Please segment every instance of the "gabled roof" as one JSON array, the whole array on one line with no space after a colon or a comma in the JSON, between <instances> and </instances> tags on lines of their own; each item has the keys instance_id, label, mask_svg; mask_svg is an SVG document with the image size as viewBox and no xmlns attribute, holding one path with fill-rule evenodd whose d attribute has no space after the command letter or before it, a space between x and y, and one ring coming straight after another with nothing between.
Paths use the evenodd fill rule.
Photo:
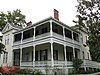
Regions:
<instances>
[{"instance_id":1,"label":"gabled roof","mask_svg":"<svg viewBox=\"0 0 100 75\"><path fill-rule=\"evenodd\" d=\"M10 23L7 23L4 28L3 27L2 33L5 33L13 29L18 30L23 29L21 27L14 25Z\"/></svg>"}]
</instances>

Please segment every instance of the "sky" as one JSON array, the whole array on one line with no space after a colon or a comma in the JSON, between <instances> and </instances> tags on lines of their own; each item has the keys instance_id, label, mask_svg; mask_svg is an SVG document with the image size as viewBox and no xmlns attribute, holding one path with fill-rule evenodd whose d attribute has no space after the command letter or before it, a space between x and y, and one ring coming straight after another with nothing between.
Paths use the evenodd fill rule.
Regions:
<instances>
[{"instance_id":1,"label":"sky","mask_svg":"<svg viewBox=\"0 0 100 75\"><path fill-rule=\"evenodd\" d=\"M77 5L77 0L0 0L0 11L6 12L7 11L12 11L18 9L20 9L22 14L24 14L26 16L26 20L27 22L32 21L32 23L35 23L51 16L53 17L53 10L56 9L59 11L59 20L64 23L68 25L69 26L71 26L76 25L71 21L76 19L75 17L77 13L76 14L76 10L77 10L75 6Z\"/></svg>"}]
</instances>

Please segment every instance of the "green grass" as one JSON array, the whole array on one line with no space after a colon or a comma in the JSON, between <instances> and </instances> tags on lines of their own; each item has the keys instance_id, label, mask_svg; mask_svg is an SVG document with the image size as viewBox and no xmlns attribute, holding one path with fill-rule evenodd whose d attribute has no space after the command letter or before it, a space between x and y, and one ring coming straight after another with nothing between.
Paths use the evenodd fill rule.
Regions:
<instances>
[{"instance_id":1,"label":"green grass","mask_svg":"<svg viewBox=\"0 0 100 75\"><path fill-rule=\"evenodd\" d=\"M14 74L17 75L32 75L30 74Z\"/></svg>"}]
</instances>

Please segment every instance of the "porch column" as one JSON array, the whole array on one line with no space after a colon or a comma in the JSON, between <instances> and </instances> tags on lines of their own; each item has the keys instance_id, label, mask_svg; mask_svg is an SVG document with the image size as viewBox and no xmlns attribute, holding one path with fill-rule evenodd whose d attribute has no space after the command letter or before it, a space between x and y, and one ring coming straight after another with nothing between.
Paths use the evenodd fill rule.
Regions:
<instances>
[{"instance_id":1,"label":"porch column","mask_svg":"<svg viewBox=\"0 0 100 75\"><path fill-rule=\"evenodd\" d=\"M52 26L53 28L52 23L52 19L50 22L50 35L53 36L53 31L52 28L53 30Z\"/></svg>"},{"instance_id":2,"label":"porch column","mask_svg":"<svg viewBox=\"0 0 100 75\"><path fill-rule=\"evenodd\" d=\"M65 29L64 31L65 27L63 27L63 31L64 41L65 39Z\"/></svg>"},{"instance_id":3,"label":"porch column","mask_svg":"<svg viewBox=\"0 0 100 75\"><path fill-rule=\"evenodd\" d=\"M33 67L35 67L35 45L33 45Z\"/></svg>"},{"instance_id":4,"label":"porch column","mask_svg":"<svg viewBox=\"0 0 100 75\"><path fill-rule=\"evenodd\" d=\"M64 45L64 49L65 59L65 66L67 66L67 62L66 53L66 45Z\"/></svg>"},{"instance_id":5,"label":"porch column","mask_svg":"<svg viewBox=\"0 0 100 75\"><path fill-rule=\"evenodd\" d=\"M50 42L51 46L51 60L52 66L54 66L54 62L53 53L53 42Z\"/></svg>"},{"instance_id":6,"label":"porch column","mask_svg":"<svg viewBox=\"0 0 100 75\"><path fill-rule=\"evenodd\" d=\"M22 48L20 48L20 65L21 67L22 57Z\"/></svg>"},{"instance_id":7,"label":"porch column","mask_svg":"<svg viewBox=\"0 0 100 75\"><path fill-rule=\"evenodd\" d=\"M52 66L54 66L54 62L53 55L53 40L52 37L50 41L51 53L51 60ZM51 38L53 35L53 31L52 28L53 30L52 25L52 20L50 20L50 34Z\"/></svg>"},{"instance_id":8,"label":"porch column","mask_svg":"<svg viewBox=\"0 0 100 75\"><path fill-rule=\"evenodd\" d=\"M73 48L73 56L75 59L75 53L74 42L73 31L72 32L72 36Z\"/></svg>"},{"instance_id":9,"label":"porch column","mask_svg":"<svg viewBox=\"0 0 100 75\"><path fill-rule=\"evenodd\" d=\"M35 40L35 31L36 27L34 27L34 33L33 40Z\"/></svg>"},{"instance_id":10,"label":"porch column","mask_svg":"<svg viewBox=\"0 0 100 75\"><path fill-rule=\"evenodd\" d=\"M20 33L22 33L21 36L21 45L23 41L23 32Z\"/></svg>"}]
</instances>

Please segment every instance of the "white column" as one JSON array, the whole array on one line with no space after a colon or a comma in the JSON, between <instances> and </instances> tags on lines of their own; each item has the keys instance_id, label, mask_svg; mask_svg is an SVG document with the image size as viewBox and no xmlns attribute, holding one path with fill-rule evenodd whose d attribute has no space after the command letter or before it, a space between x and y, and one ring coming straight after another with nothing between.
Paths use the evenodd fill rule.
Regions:
<instances>
[{"instance_id":1,"label":"white column","mask_svg":"<svg viewBox=\"0 0 100 75\"><path fill-rule=\"evenodd\" d=\"M53 36L53 31L52 20L50 22L50 35Z\"/></svg>"},{"instance_id":2,"label":"white column","mask_svg":"<svg viewBox=\"0 0 100 75\"><path fill-rule=\"evenodd\" d=\"M52 66L54 66L54 62L53 55L53 40L52 37L50 41L51 53L51 60ZM50 20L50 34L51 38L53 35L53 31L52 28L53 30L52 25L52 20Z\"/></svg>"},{"instance_id":3,"label":"white column","mask_svg":"<svg viewBox=\"0 0 100 75\"><path fill-rule=\"evenodd\" d=\"M33 67L35 67L35 45L33 45Z\"/></svg>"},{"instance_id":4,"label":"white column","mask_svg":"<svg viewBox=\"0 0 100 75\"><path fill-rule=\"evenodd\" d=\"M64 31L65 27L63 27L63 31L64 41L65 39L65 29Z\"/></svg>"},{"instance_id":5,"label":"white column","mask_svg":"<svg viewBox=\"0 0 100 75\"><path fill-rule=\"evenodd\" d=\"M67 67L67 63L66 52L66 45L64 45L64 50L65 60L65 64Z\"/></svg>"},{"instance_id":6,"label":"white column","mask_svg":"<svg viewBox=\"0 0 100 75\"><path fill-rule=\"evenodd\" d=\"M20 65L21 67L22 57L22 48L20 48Z\"/></svg>"},{"instance_id":7,"label":"white column","mask_svg":"<svg viewBox=\"0 0 100 75\"><path fill-rule=\"evenodd\" d=\"M23 41L23 32L20 33L22 33L21 36L21 45Z\"/></svg>"},{"instance_id":8,"label":"white column","mask_svg":"<svg viewBox=\"0 0 100 75\"><path fill-rule=\"evenodd\" d=\"M74 42L73 31L72 32L72 36L73 48L73 56L75 59L75 53Z\"/></svg>"},{"instance_id":9,"label":"white column","mask_svg":"<svg viewBox=\"0 0 100 75\"><path fill-rule=\"evenodd\" d=\"M53 53L53 42L50 42L51 46L51 60L52 66L54 66L54 62Z\"/></svg>"},{"instance_id":10,"label":"white column","mask_svg":"<svg viewBox=\"0 0 100 75\"><path fill-rule=\"evenodd\" d=\"M34 33L33 40L35 40L35 31L36 27L34 27Z\"/></svg>"}]
</instances>

